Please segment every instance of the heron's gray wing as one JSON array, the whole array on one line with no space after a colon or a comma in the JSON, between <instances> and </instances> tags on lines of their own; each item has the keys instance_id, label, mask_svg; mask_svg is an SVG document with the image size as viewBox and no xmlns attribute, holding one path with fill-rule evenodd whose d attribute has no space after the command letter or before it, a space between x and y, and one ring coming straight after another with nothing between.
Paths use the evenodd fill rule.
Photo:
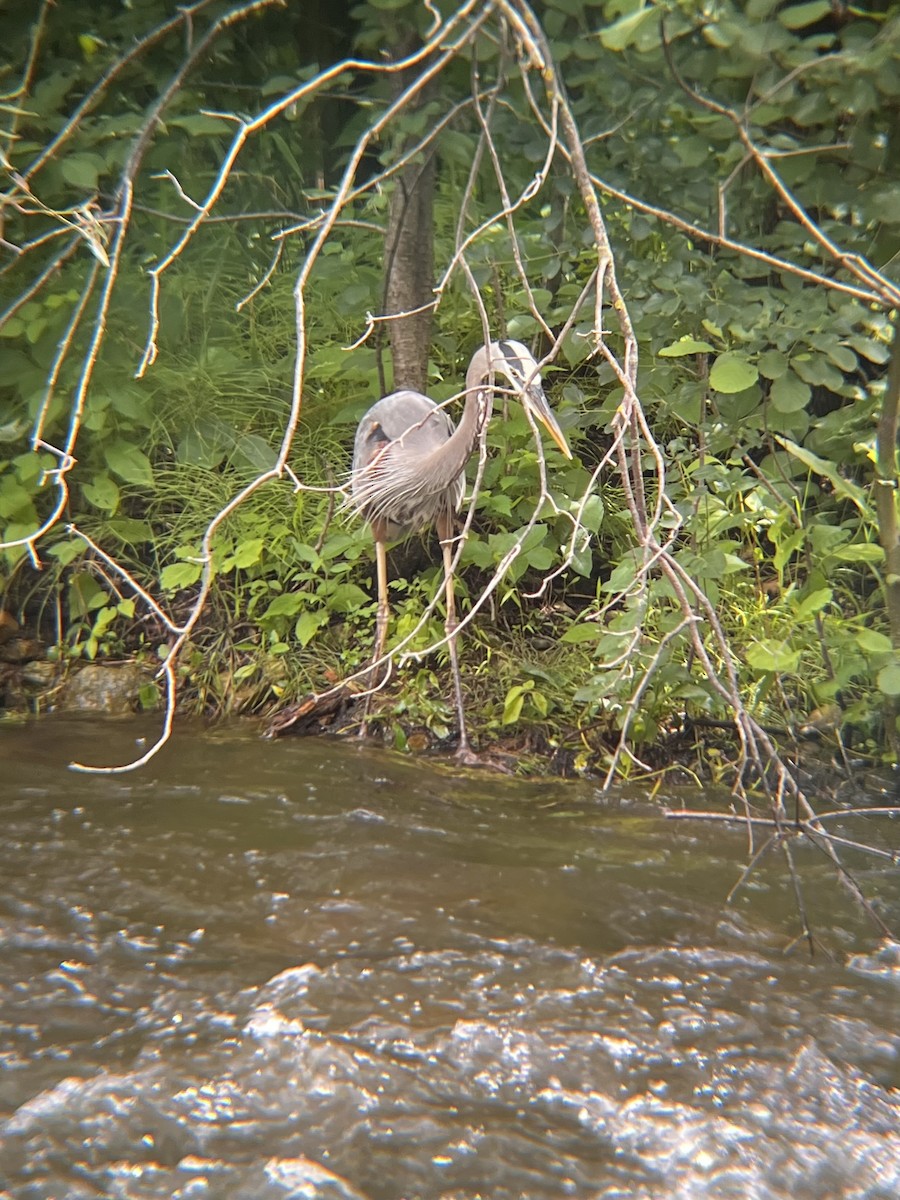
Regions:
<instances>
[{"instance_id":1,"label":"heron's gray wing","mask_svg":"<svg viewBox=\"0 0 900 1200\"><path fill-rule=\"evenodd\" d=\"M354 451L352 484L355 507L369 520L382 519L392 537L432 523L438 514L457 506L461 495L462 483L454 481L450 488L436 487L427 459L448 443L455 427L451 419L428 397L410 390L400 390L378 401L363 417L357 431Z\"/></svg>"},{"instance_id":2,"label":"heron's gray wing","mask_svg":"<svg viewBox=\"0 0 900 1200\"><path fill-rule=\"evenodd\" d=\"M386 396L370 408L361 421L357 431L354 453L354 471L364 466L390 442L401 441L403 451L418 457L430 453L445 443L452 434L454 426L448 415L426 396L411 390L401 390Z\"/></svg>"}]
</instances>

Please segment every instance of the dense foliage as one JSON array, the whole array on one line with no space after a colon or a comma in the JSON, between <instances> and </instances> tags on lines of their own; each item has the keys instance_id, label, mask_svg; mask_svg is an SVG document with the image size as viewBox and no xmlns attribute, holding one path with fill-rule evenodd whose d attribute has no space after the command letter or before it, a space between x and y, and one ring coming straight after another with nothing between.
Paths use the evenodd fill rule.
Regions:
<instances>
[{"instance_id":1,"label":"dense foliage","mask_svg":"<svg viewBox=\"0 0 900 1200\"><path fill-rule=\"evenodd\" d=\"M594 343L599 332L618 357L631 353L608 295L601 311L588 290L599 258L581 182L507 5L465 4L435 90L415 109L400 108L383 52L432 36L435 7L402 0L366 0L330 29L303 5L197 3L186 13L158 0L123 5L21 5L4 23L17 65L5 74L0 419L0 529L6 606L34 625L58 660L134 655L169 661L185 701L222 711L271 709L365 666L374 618L370 537L341 507L354 422L389 382L377 317L383 310L385 216L396 163L414 138L437 157L435 255L439 279L429 394L451 398L484 325L460 262L460 241L491 327L546 350L564 334L544 381L577 457L571 465L548 447L546 489L531 430L517 405L494 420L461 565L461 589L471 603L490 593L464 634L463 659L476 731L496 736L517 726L535 747L561 746L589 766L624 727L643 759L665 732L732 717L715 675L735 671L743 701L756 720L791 729L817 722L875 750L896 738L891 698L900 694L900 616L891 627L891 521L897 480L888 372L900 272L900 10L896 4L548 0L538 12L606 221L618 280L640 353L637 387L647 424L622 476L616 462L617 422L628 388ZM393 553L393 636L406 655L378 710L397 743L422 724L440 738L450 733L442 633L437 547L411 541ZM642 556L630 488L637 485L672 564L710 601L734 654L713 640L704 663L672 578Z\"/></svg>"}]
</instances>

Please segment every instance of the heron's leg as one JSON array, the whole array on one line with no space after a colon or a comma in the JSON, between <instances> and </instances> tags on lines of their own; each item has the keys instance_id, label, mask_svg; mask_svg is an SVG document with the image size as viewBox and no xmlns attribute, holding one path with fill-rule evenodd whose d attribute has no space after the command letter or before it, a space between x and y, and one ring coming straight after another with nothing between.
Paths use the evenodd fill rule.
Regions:
<instances>
[{"instance_id":1,"label":"heron's leg","mask_svg":"<svg viewBox=\"0 0 900 1200\"><path fill-rule=\"evenodd\" d=\"M386 545L382 540L375 539L378 600L376 623L376 635L371 668L366 680L367 687L375 686L375 665L382 656L386 639L389 621L389 605L387 579ZM371 693L366 696L359 732L360 737L366 736Z\"/></svg>"},{"instance_id":2,"label":"heron's leg","mask_svg":"<svg viewBox=\"0 0 900 1200\"><path fill-rule=\"evenodd\" d=\"M446 597L446 616L445 629L448 639L448 645L453 678L455 701L457 712L459 735L457 755L463 758L471 758L471 751L467 732L457 651L456 631L457 627L454 579L452 564L453 554L453 524L451 516L439 519L437 526L442 548L444 566Z\"/></svg>"}]
</instances>

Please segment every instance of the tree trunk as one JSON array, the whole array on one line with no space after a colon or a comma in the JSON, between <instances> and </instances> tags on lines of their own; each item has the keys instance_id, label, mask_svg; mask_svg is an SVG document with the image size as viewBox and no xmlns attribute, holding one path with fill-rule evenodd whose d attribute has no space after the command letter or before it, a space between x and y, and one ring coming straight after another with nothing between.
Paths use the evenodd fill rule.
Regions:
<instances>
[{"instance_id":1,"label":"tree trunk","mask_svg":"<svg viewBox=\"0 0 900 1200\"><path fill-rule=\"evenodd\" d=\"M414 160L399 173L390 203L386 241L385 311L387 315L408 314L388 322L393 364L393 386L425 392L433 310L430 306L433 301L433 207L436 163L433 152L429 150L426 158ZM396 80L398 89L406 86L409 80L402 78ZM409 52L411 45L397 51L401 55ZM427 102L428 95L423 92L419 105Z\"/></svg>"}]
</instances>

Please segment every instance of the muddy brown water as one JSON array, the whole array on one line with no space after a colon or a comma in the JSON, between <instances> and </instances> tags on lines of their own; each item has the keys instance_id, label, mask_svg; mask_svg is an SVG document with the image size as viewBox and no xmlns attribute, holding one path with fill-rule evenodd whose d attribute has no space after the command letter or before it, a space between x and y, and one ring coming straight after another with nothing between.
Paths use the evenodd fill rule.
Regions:
<instances>
[{"instance_id":1,"label":"muddy brown water","mask_svg":"<svg viewBox=\"0 0 900 1200\"><path fill-rule=\"evenodd\" d=\"M897 1199L900 1184L900 948L876 934L816 851L796 848L805 904L829 951L813 958L789 941L798 931L794 894L780 857L764 861L730 905L724 902L747 858L743 830L667 821L665 805L725 805L726 797L622 790L605 797L588 783L520 781L324 739L262 742L252 730L182 728L148 768L126 776L73 774L69 759L110 762L133 754L150 728L135 722L102 724L52 719L0 728L0 801L3 843L0 899L0 1196L29 1200L182 1198L432 1200L590 1198ZM900 881L892 864L859 857L852 862L885 919L900 927ZM874 836L875 823L857 819L845 832ZM876 838L900 840L882 820Z\"/></svg>"}]
</instances>

